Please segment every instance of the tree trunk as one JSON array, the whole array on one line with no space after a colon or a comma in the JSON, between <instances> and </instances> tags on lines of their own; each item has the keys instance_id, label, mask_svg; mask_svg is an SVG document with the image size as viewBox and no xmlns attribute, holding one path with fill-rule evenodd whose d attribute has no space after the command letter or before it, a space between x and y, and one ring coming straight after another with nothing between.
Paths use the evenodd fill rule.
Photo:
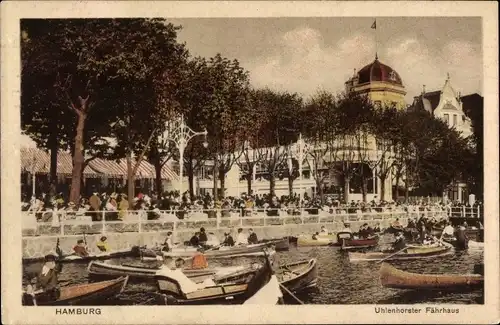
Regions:
<instances>
[{"instance_id":1,"label":"tree trunk","mask_svg":"<svg viewBox=\"0 0 500 325\"><path fill-rule=\"evenodd\" d=\"M291 197L293 197L293 185L294 181L293 177L289 176L288 179L289 195Z\"/></svg>"},{"instance_id":2,"label":"tree trunk","mask_svg":"<svg viewBox=\"0 0 500 325\"><path fill-rule=\"evenodd\" d=\"M50 167L49 180L49 184L57 184L57 170L58 154L58 150L59 148L57 136L54 132L51 136L49 141L50 149ZM54 193L49 193L51 196L56 194Z\"/></svg>"},{"instance_id":3,"label":"tree trunk","mask_svg":"<svg viewBox=\"0 0 500 325\"><path fill-rule=\"evenodd\" d=\"M362 192L362 199L365 204L367 201L367 179L364 174L362 176L361 174L362 184L362 188L361 186Z\"/></svg>"},{"instance_id":4,"label":"tree trunk","mask_svg":"<svg viewBox=\"0 0 500 325\"><path fill-rule=\"evenodd\" d=\"M269 181L270 185L270 195L273 196L275 195L275 176L273 171L271 174L270 172L270 177Z\"/></svg>"},{"instance_id":5,"label":"tree trunk","mask_svg":"<svg viewBox=\"0 0 500 325\"><path fill-rule=\"evenodd\" d=\"M350 179L348 177L344 176L344 200L347 205L349 202L350 184Z\"/></svg>"},{"instance_id":6,"label":"tree trunk","mask_svg":"<svg viewBox=\"0 0 500 325\"><path fill-rule=\"evenodd\" d=\"M217 154L214 159L213 174L213 187L214 201L217 201L218 197L218 176L217 178L218 165Z\"/></svg>"},{"instance_id":7,"label":"tree trunk","mask_svg":"<svg viewBox=\"0 0 500 325\"><path fill-rule=\"evenodd\" d=\"M219 177L221 186L220 190L221 192L221 196L224 197L225 197L225 176L226 174L223 167L221 166L218 175L219 173Z\"/></svg>"},{"instance_id":8,"label":"tree trunk","mask_svg":"<svg viewBox=\"0 0 500 325\"><path fill-rule=\"evenodd\" d=\"M163 191L162 180L162 169L161 160L159 156L157 156L154 162L155 174L155 190L159 196L162 195Z\"/></svg>"},{"instance_id":9,"label":"tree trunk","mask_svg":"<svg viewBox=\"0 0 500 325\"><path fill-rule=\"evenodd\" d=\"M130 149L129 149L127 153L127 173L128 191L128 195L127 193L128 199L129 207L132 207L134 203L133 198L134 200L135 192L135 176L133 172L132 159L132 153Z\"/></svg>"},{"instance_id":10,"label":"tree trunk","mask_svg":"<svg viewBox=\"0 0 500 325\"><path fill-rule=\"evenodd\" d=\"M252 181L253 175L250 173L248 173L246 177L247 183L247 194L250 195L251 195L252 191Z\"/></svg>"},{"instance_id":11,"label":"tree trunk","mask_svg":"<svg viewBox=\"0 0 500 325\"><path fill-rule=\"evenodd\" d=\"M320 198L321 203L324 203L324 195L323 191L322 180L319 178L317 178L316 181L316 186L317 192Z\"/></svg>"},{"instance_id":12,"label":"tree trunk","mask_svg":"<svg viewBox=\"0 0 500 325\"><path fill-rule=\"evenodd\" d=\"M381 192L380 195L380 201L384 201L385 199L385 182L388 176L382 173L380 174L379 175ZM394 201L396 201L395 199Z\"/></svg>"},{"instance_id":13,"label":"tree trunk","mask_svg":"<svg viewBox=\"0 0 500 325\"><path fill-rule=\"evenodd\" d=\"M78 118L75 137L74 141L75 149L73 157L73 165L72 176L71 189L69 201L77 204L79 200L80 195L81 179L81 175L83 170L84 158L83 153L84 147L83 142L83 138L86 116L85 110L87 105L86 106L87 101L82 101L82 106L79 110L75 109L77 113Z\"/></svg>"}]
</instances>

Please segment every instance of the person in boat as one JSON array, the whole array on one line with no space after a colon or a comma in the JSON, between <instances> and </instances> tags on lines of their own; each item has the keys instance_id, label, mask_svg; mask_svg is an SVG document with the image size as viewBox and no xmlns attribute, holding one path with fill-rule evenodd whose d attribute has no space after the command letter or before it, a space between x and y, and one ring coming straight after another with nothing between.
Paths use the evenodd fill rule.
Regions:
<instances>
[{"instance_id":1,"label":"person in boat","mask_svg":"<svg viewBox=\"0 0 500 325\"><path fill-rule=\"evenodd\" d=\"M36 295L37 302L43 301L45 302L58 300L60 296L60 291L58 279L58 275L62 269L62 265L55 262L57 258L55 254L50 253L44 257L45 262L40 271L32 282L35 283L35 288L28 284L27 291L28 294Z\"/></svg>"},{"instance_id":2,"label":"person in boat","mask_svg":"<svg viewBox=\"0 0 500 325\"><path fill-rule=\"evenodd\" d=\"M231 247L235 245L235 243L233 237L229 234L231 233L225 232L224 235L225 237L222 245Z\"/></svg>"},{"instance_id":3,"label":"person in boat","mask_svg":"<svg viewBox=\"0 0 500 325\"><path fill-rule=\"evenodd\" d=\"M344 229L341 231L344 232L351 233L352 235L352 229L351 231L350 224L348 223L344 223Z\"/></svg>"},{"instance_id":4,"label":"person in boat","mask_svg":"<svg viewBox=\"0 0 500 325\"><path fill-rule=\"evenodd\" d=\"M161 250L164 251L168 252L172 250L173 246L174 246L172 240L172 232L170 231L168 232L167 233L167 237L166 237Z\"/></svg>"},{"instance_id":5,"label":"person in boat","mask_svg":"<svg viewBox=\"0 0 500 325\"><path fill-rule=\"evenodd\" d=\"M313 234L312 237L313 240L318 240L318 238L320 233L318 232L317 232Z\"/></svg>"},{"instance_id":6,"label":"person in boat","mask_svg":"<svg viewBox=\"0 0 500 325\"><path fill-rule=\"evenodd\" d=\"M422 244L425 245L429 245L433 243L434 241L432 237L426 234L424 238L423 239Z\"/></svg>"},{"instance_id":7,"label":"person in boat","mask_svg":"<svg viewBox=\"0 0 500 325\"><path fill-rule=\"evenodd\" d=\"M198 247L200 244L199 236L199 232L195 232L195 233L191 238L189 242L191 246L196 247Z\"/></svg>"},{"instance_id":8,"label":"person in boat","mask_svg":"<svg viewBox=\"0 0 500 325\"><path fill-rule=\"evenodd\" d=\"M204 252L197 252L193 257L191 267L193 269L203 269L208 267L208 263L204 254L202 253Z\"/></svg>"},{"instance_id":9,"label":"person in boat","mask_svg":"<svg viewBox=\"0 0 500 325\"><path fill-rule=\"evenodd\" d=\"M376 233L377 233L381 232L380 223L376 223L375 227L373 228L373 232Z\"/></svg>"},{"instance_id":10,"label":"person in boat","mask_svg":"<svg viewBox=\"0 0 500 325\"><path fill-rule=\"evenodd\" d=\"M396 235L396 239L394 243L393 244L393 250L395 251L399 251L405 248L406 246L405 239L403 233L404 232L399 231Z\"/></svg>"},{"instance_id":11,"label":"person in boat","mask_svg":"<svg viewBox=\"0 0 500 325\"><path fill-rule=\"evenodd\" d=\"M74 254L81 257L86 257L90 255L84 242L84 240L80 239L79 239L76 246L74 246L73 251L74 249Z\"/></svg>"},{"instance_id":12,"label":"person in boat","mask_svg":"<svg viewBox=\"0 0 500 325\"><path fill-rule=\"evenodd\" d=\"M242 228L238 228L237 233L236 241L235 245L237 246L240 245L247 245L247 239L244 233Z\"/></svg>"},{"instance_id":13,"label":"person in boat","mask_svg":"<svg viewBox=\"0 0 500 325\"><path fill-rule=\"evenodd\" d=\"M248 244L253 245L251 244L256 244L258 243L258 239L256 234L255 233L252 228L249 229Z\"/></svg>"},{"instance_id":14,"label":"person in boat","mask_svg":"<svg viewBox=\"0 0 500 325\"><path fill-rule=\"evenodd\" d=\"M321 226L320 234L321 233L323 235L328 235L329 232L328 231L326 227L325 226Z\"/></svg>"},{"instance_id":15,"label":"person in boat","mask_svg":"<svg viewBox=\"0 0 500 325\"><path fill-rule=\"evenodd\" d=\"M201 244L205 244L208 240L207 235L204 228L202 227L200 228L199 237L199 241Z\"/></svg>"},{"instance_id":16,"label":"person in boat","mask_svg":"<svg viewBox=\"0 0 500 325\"><path fill-rule=\"evenodd\" d=\"M97 242L96 245L101 252L109 252L110 250L107 241L107 237L105 236L103 236L99 239L101 240Z\"/></svg>"},{"instance_id":17,"label":"person in boat","mask_svg":"<svg viewBox=\"0 0 500 325\"><path fill-rule=\"evenodd\" d=\"M467 249L468 247L468 240L469 240L466 234L466 228L462 225L463 226L459 226L455 234L456 240L456 248L459 249Z\"/></svg>"},{"instance_id":18,"label":"person in boat","mask_svg":"<svg viewBox=\"0 0 500 325\"><path fill-rule=\"evenodd\" d=\"M403 229L403 227L400 222L398 217L397 219L396 217L396 220L391 224L392 228L396 229L397 230Z\"/></svg>"},{"instance_id":19,"label":"person in boat","mask_svg":"<svg viewBox=\"0 0 500 325\"><path fill-rule=\"evenodd\" d=\"M447 222L447 223L442 232L440 240L444 239L451 240L453 239L455 232L455 230L451 223L452 222Z\"/></svg>"}]
</instances>

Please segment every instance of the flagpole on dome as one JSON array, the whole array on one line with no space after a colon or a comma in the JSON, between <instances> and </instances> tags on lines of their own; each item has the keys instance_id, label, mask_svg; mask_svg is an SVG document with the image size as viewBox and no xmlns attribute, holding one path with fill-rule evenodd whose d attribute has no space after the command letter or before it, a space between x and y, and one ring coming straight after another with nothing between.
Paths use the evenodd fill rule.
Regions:
<instances>
[{"instance_id":1,"label":"flagpole on dome","mask_svg":"<svg viewBox=\"0 0 500 325\"><path fill-rule=\"evenodd\" d=\"M378 50L377 33L377 23L376 18L375 18L373 23L371 27L373 29L375 29L375 45L376 49L375 58L377 61L378 57Z\"/></svg>"}]
</instances>

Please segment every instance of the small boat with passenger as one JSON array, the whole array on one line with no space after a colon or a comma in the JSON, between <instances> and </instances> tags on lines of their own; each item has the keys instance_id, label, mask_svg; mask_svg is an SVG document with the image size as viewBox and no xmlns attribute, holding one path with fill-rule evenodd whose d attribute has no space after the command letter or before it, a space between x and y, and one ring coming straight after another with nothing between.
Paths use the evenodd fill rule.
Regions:
<instances>
[{"instance_id":1,"label":"small boat with passenger","mask_svg":"<svg viewBox=\"0 0 500 325\"><path fill-rule=\"evenodd\" d=\"M407 246L405 249L398 251L366 252L366 253L353 252L349 252L349 259L351 262L360 261L378 261L385 260L389 261L394 260L408 260L419 259L432 258L445 255L449 253L451 249L451 246L443 245L437 245L433 244L431 245L417 245Z\"/></svg>"},{"instance_id":2,"label":"small boat with passenger","mask_svg":"<svg viewBox=\"0 0 500 325\"><path fill-rule=\"evenodd\" d=\"M400 270L387 263L383 263L379 271L381 284L385 287L399 289L424 290L448 290L452 291L463 290L468 290L478 288L484 286L484 276L480 274L418 274Z\"/></svg>"},{"instance_id":3,"label":"small boat with passenger","mask_svg":"<svg viewBox=\"0 0 500 325\"><path fill-rule=\"evenodd\" d=\"M75 305L80 306L100 304L105 300L113 297L121 293L127 285L128 277L124 276L116 279L105 281L68 286L60 288L60 294L58 299L54 301L48 301L43 299L39 299L43 293L41 292L35 292L34 295L23 292L23 305L41 305L54 306Z\"/></svg>"}]
</instances>

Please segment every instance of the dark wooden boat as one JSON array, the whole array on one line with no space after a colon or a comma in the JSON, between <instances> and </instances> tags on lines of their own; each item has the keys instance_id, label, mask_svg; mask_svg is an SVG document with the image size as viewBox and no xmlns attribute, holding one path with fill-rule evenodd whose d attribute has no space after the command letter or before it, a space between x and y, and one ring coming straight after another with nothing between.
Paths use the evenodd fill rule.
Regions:
<instances>
[{"instance_id":1,"label":"dark wooden boat","mask_svg":"<svg viewBox=\"0 0 500 325\"><path fill-rule=\"evenodd\" d=\"M36 305L60 306L67 305L97 305L101 303L105 300L115 296L123 291L128 281L128 277L122 277L112 280L99 282L75 285L64 287L60 289L60 296L58 300L49 302L41 300L36 300L36 297L41 295L35 295ZM23 305L34 305L33 296L29 294L23 293Z\"/></svg>"},{"instance_id":2,"label":"dark wooden boat","mask_svg":"<svg viewBox=\"0 0 500 325\"><path fill-rule=\"evenodd\" d=\"M357 239L350 233L340 233L336 236L338 236L338 245L340 245L342 250L351 250L369 248L374 247L378 245L379 237L377 236L373 236L366 238L361 238ZM347 238L347 234L351 235ZM341 235L346 234L345 237Z\"/></svg>"},{"instance_id":3,"label":"dark wooden boat","mask_svg":"<svg viewBox=\"0 0 500 325\"><path fill-rule=\"evenodd\" d=\"M453 274L422 274L412 273L400 270L386 263L383 263L380 269L380 280L382 285L389 288L402 289L427 290L467 290L482 287L484 283L484 277L479 274L469 274L465 275Z\"/></svg>"},{"instance_id":4,"label":"dark wooden boat","mask_svg":"<svg viewBox=\"0 0 500 325\"><path fill-rule=\"evenodd\" d=\"M84 257L79 256L75 254L64 254L58 258L58 262L63 263L88 263L95 260L104 260L121 257L126 257L134 255L131 249L125 249L109 252L103 252L96 254L92 254L88 256ZM34 258L23 258L23 263L35 263L43 261L45 257L38 257Z\"/></svg>"},{"instance_id":5,"label":"dark wooden boat","mask_svg":"<svg viewBox=\"0 0 500 325\"><path fill-rule=\"evenodd\" d=\"M399 253L393 256L390 256L397 252L369 252L365 253L353 252L349 252L349 259L351 262L358 261L379 261L385 259L389 261L394 260L405 260L418 259L431 258L444 255L449 253L451 249L451 246L422 245L420 246L408 246L405 251Z\"/></svg>"},{"instance_id":6,"label":"dark wooden boat","mask_svg":"<svg viewBox=\"0 0 500 325\"><path fill-rule=\"evenodd\" d=\"M156 275L158 291L165 295L165 304L170 305L195 305L218 304L224 305L229 304L241 304L251 297L256 293L270 281L273 274L272 268L266 255L266 261L263 266L257 269L256 272L249 273L245 279L235 282L229 282L217 284L199 289L195 291L187 293L183 292L178 281L165 275Z\"/></svg>"},{"instance_id":7,"label":"dark wooden boat","mask_svg":"<svg viewBox=\"0 0 500 325\"><path fill-rule=\"evenodd\" d=\"M130 281L154 281L156 273L160 270L160 266L147 266L123 264L114 264L104 263L96 261L92 261L87 267L89 278L93 279L116 278L122 276L128 276ZM216 276L219 274L228 274L248 269L251 266L240 266L238 267L224 267L200 269L184 268L183 271L187 276L191 278L204 279Z\"/></svg>"},{"instance_id":8,"label":"dark wooden boat","mask_svg":"<svg viewBox=\"0 0 500 325\"><path fill-rule=\"evenodd\" d=\"M311 288L316 287L317 283L317 259L311 259L309 260L304 260L296 262L290 263L285 264L279 267L278 271L276 273L279 282L289 290L294 293ZM282 293L286 295L286 291Z\"/></svg>"},{"instance_id":9,"label":"dark wooden boat","mask_svg":"<svg viewBox=\"0 0 500 325\"><path fill-rule=\"evenodd\" d=\"M277 239L265 239L260 241L260 243L266 243L271 245L274 247L275 251L288 251L289 249L289 245L290 243L288 237L283 237L285 238Z\"/></svg>"}]
</instances>

